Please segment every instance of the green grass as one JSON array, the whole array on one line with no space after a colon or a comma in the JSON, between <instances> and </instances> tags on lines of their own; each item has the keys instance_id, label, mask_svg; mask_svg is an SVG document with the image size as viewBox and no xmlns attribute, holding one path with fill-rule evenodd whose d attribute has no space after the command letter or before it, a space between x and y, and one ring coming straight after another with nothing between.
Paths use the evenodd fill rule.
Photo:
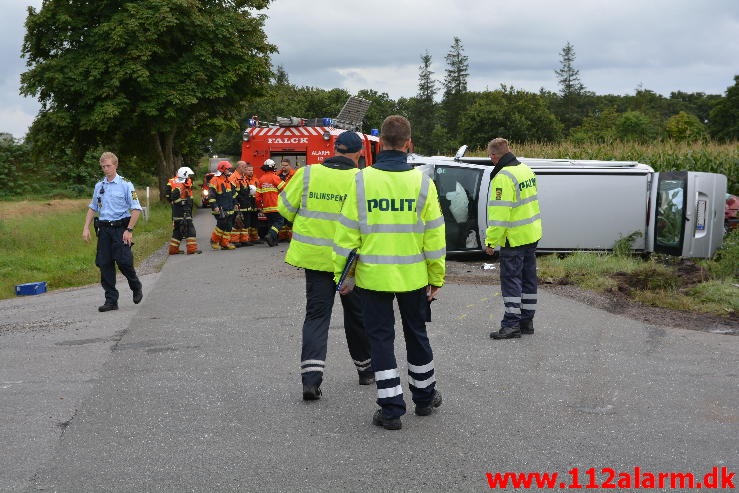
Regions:
<instances>
[{"instance_id":1,"label":"green grass","mask_svg":"<svg viewBox=\"0 0 739 493\"><path fill-rule=\"evenodd\" d=\"M647 305L685 311L726 316L739 311L739 288L737 284L737 266L739 262L739 230L726 237L722 248L713 259L698 261L693 278L689 282L679 269L682 263L679 258L653 255L646 259L636 256L621 254L585 252L578 252L568 255L555 255L541 256L538 262L538 275L543 282L557 283L563 280L587 289L602 292L620 291L626 293L634 300Z\"/></svg>"},{"instance_id":2,"label":"green grass","mask_svg":"<svg viewBox=\"0 0 739 493\"><path fill-rule=\"evenodd\" d=\"M0 299L15 297L15 285L24 283L46 281L48 290L82 286L99 282L99 271L94 264L96 245L95 233L88 244L82 238L82 228L86 211L86 201L82 201L79 210L56 210L52 208L44 213L26 213L22 210L7 212L0 221ZM171 214L169 206L157 203L151 207L148 222L141 218L136 226L134 256L136 265L164 245L171 235Z\"/></svg>"}]
</instances>

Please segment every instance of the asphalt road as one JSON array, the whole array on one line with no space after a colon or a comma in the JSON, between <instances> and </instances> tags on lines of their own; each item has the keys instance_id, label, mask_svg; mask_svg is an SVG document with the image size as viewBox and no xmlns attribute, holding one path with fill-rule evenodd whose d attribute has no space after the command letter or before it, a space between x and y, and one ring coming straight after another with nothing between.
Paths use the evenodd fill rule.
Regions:
<instances>
[{"instance_id":1,"label":"asphalt road","mask_svg":"<svg viewBox=\"0 0 739 493\"><path fill-rule=\"evenodd\" d=\"M360 387L345 344L338 300L332 322L322 400L302 402L299 365L304 293L303 273L281 262L287 245L250 247L227 252L211 251L206 240L214 221L201 210L195 219L203 255L170 257L160 273L143 276L145 300L134 306L124 281L119 311L101 314L95 309L104 300L99 286L0 301L0 491L108 492L112 491L489 491L486 472L558 472L556 487L570 485L576 467L583 487L591 480L585 471L593 466L597 484L608 480L608 468L618 472L691 472L700 480L715 467L739 470L739 338L696 331L657 328L542 291L534 335L511 341L490 341L487 332L496 327L502 310L498 286L448 284L440 293L429 329L443 405L432 417L404 416L402 431L387 431L370 424L376 406L374 387ZM396 344L401 375L405 369L402 335Z\"/></svg>"}]
</instances>

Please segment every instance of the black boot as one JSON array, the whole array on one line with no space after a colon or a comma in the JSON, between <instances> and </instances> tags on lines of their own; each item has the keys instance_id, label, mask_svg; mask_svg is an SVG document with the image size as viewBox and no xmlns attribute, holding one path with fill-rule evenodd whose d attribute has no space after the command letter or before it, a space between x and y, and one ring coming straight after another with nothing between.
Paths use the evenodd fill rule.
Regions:
<instances>
[{"instance_id":1,"label":"black boot","mask_svg":"<svg viewBox=\"0 0 739 493\"><path fill-rule=\"evenodd\" d=\"M320 399L322 393L319 386L305 385L304 383L303 388L303 400L309 401L316 400Z\"/></svg>"},{"instance_id":2,"label":"black boot","mask_svg":"<svg viewBox=\"0 0 739 493\"><path fill-rule=\"evenodd\" d=\"M500 339L521 338L521 331L519 327L503 327L499 331L490 333L490 338L498 340Z\"/></svg>"}]
</instances>

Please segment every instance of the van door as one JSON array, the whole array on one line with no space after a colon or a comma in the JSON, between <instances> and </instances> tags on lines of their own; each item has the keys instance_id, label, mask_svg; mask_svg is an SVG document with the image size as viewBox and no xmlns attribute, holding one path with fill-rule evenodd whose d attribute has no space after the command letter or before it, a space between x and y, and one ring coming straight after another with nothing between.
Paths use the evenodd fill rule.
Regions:
<instances>
[{"instance_id":1,"label":"van door","mask_svg":"<svg viewBox=\"0 0 739 493\"><path fill-rule=\"evenodd\" d=\"M710 258L721 245L723 237L723 215L727 181L724 175L712 173L680 171L656 173L655 178L656 187L653 198L654 210L654 251L684 257Z\"/></svg>"}]
</instances>

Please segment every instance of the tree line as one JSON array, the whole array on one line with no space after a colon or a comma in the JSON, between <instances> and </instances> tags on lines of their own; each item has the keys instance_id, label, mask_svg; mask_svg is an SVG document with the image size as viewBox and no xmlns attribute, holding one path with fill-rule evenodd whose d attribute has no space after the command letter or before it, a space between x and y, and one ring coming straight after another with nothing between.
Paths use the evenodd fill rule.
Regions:
<instances>
[{"instance_id":1,"label":"tree line","mask_svg":"<svg viewBox=\"0 0 739 493\"><path fill-rule=\"evenodd\" d=\"M277 51L264 34L265 10L270 0L142 1L98 0L94 2L46 2L39 10L29 7L22 53L30 67L21 76L21 94L38 98L42 106L23 142L0 138L0 178L20 184L16 192L32 194L49 183L72 192L86 190L98 175L97 157L103 148L118 153L125 165L125 175L138 184L157 184L161 189L180 165L194 166L204 153L240 155L241 134L250 116L257 113L263 121L276 121L276 116L324 117L337 115L350 94L345 90L292 85L287 68L271 66L270 55ZM461 39L455 36L445 58L446 66L442 80L435 80L430 52L420 55L417 95L392 100L387 93L368 88L355 95L371 101L362 129L378 128L384 116L395 113L406 115L413 123L415 151L424 154L450 154L461 144L481 149L495 133L516 142L649 142L670 140L684 142L733 141L739 138L739 75L723 95L675 92L667 98L642 87L629 96L592 94L581 82L573 46L568 42L561 51L557 76L559 91L530 92L501 84L497 90L475 91L468 90L469 64ZM38 178L23 181L31 167Z\"/></svg>"},{"instance_id":2,"label":"tree line","mask_svg":"<svg viewBox=\"0 0 739 493\"><path fill-rule=\"evenodd\" d=\"M415 151L424 154L452 154L459 145L466 144L473 149L483 149L494 132L516 142L558 142L562 141L604 143L616 141L645 143L658 141L705 142L709 140L728 141L739 139L739 76L735 76L735 85L728 88L725 96L677 91L666 97L647 89L638 88L633 95L596 95L583 85L575 65L575 48L568 42L561 51L560 68L554 71L558 80L559 92L542 89L538 92L525 91L503 84L496 90L468 91L469 63L460 38L455 37L445 58L447 66L442 80L435 80L431 69L432 57L428 51L421 55L418 78L418 93L413 97L391 100L387 94L368 89L359 91L357 95L372 102L363 123L363 129L377 128L386 114L397 113L407 116L413 123ZM274 79L265 96L251 101L250 109L268 119L278 116L332 116L338 112L348 96L346 91L339 89L326 90L312 87L298 87L290 83L287 71L282 67L277 67ZM236 152L240 136L224 134L215 149L220 152ZM248 115L244 114L241 121L244 128Z\"/></svg>"}]
</instances>

